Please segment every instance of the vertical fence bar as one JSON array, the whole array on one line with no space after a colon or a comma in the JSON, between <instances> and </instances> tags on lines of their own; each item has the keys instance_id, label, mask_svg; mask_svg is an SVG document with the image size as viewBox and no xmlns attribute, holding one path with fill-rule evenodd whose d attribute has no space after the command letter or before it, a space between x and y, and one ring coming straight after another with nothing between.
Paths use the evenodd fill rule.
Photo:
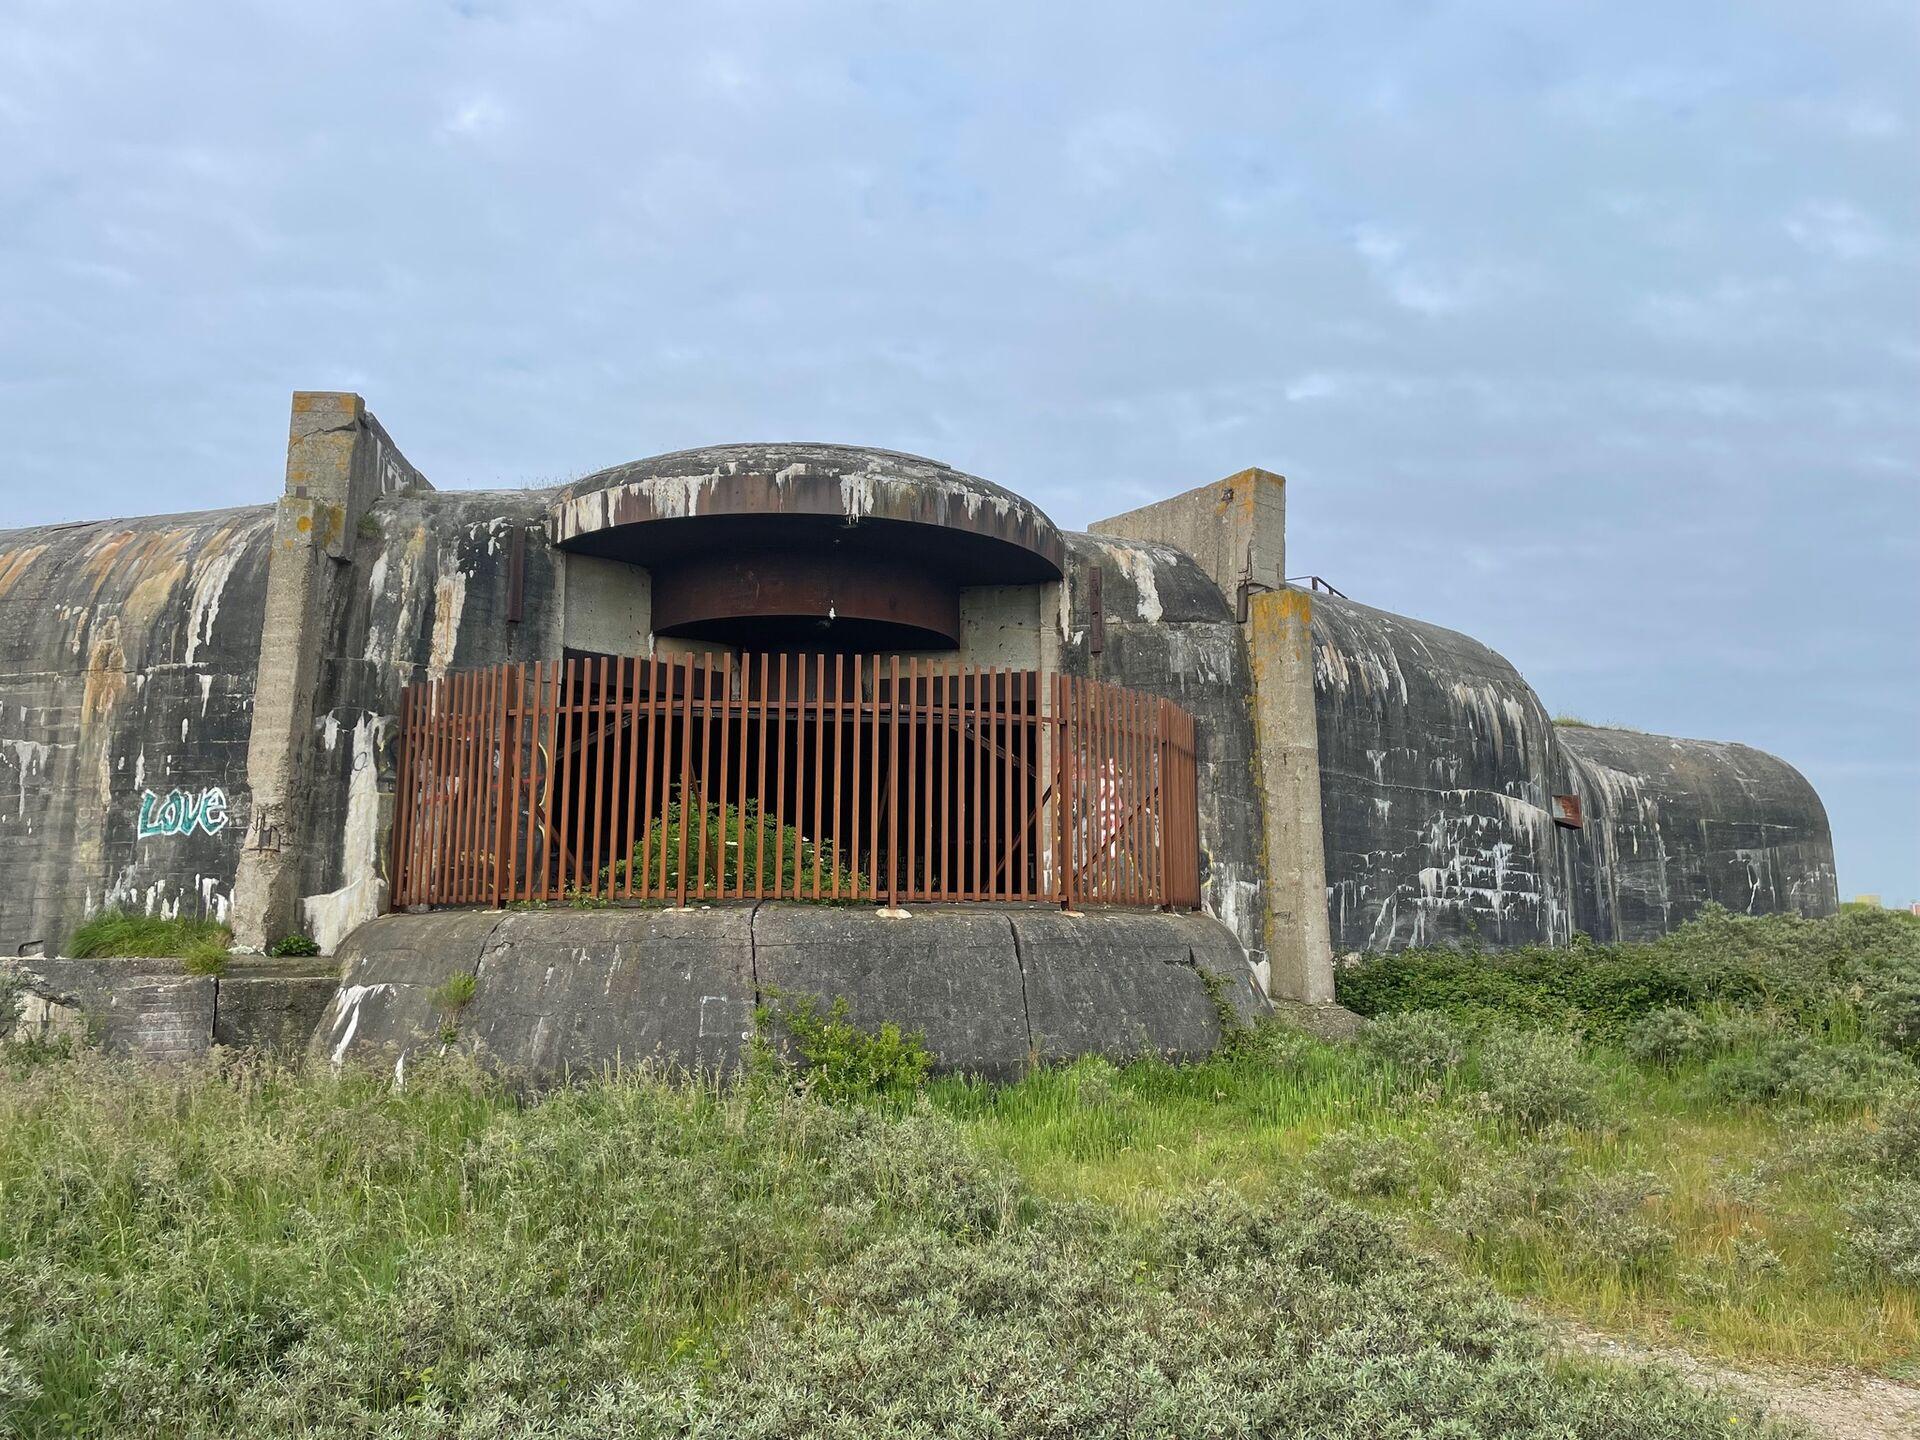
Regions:
<instances>
[{"instance_id":1,"label":"vertical fence bar","mask_svg":"<svg viewBox=\"0 0 1920 1440\"><path fill-rule=\"evenodd\" d=\"M554 761L559 767L559 809L556 850L559 864L552 887L563 894L568 884L567 868L573 805L573 744L572 706L576 683L577 657L567 657L562 661L555 710L556 731Z\"/></svg>"},{"instance_id":2,"label":"vertical fence bar","mask_svg":"<svg viewBox=\"0 0 1920 1440\"><path fill-rule=\"evenodd\" d=\"M1137 775L1133 762L1134 727L1133 708L1134 693L1123 689L1115 692L1114 701L1118 719L1119 750L1116 762L1116 786L1120 799L1120 847L1121 862L1115 898L1121 903L1133 904L1135 877L1135 847L1134 819L1137 796L1135 782Z\"/></svg>"},{"instance_id":3,"label":"vertical fence bar","mask_svg":"<svg viewBox=\"0 0 1920 1440\"><path fill-rule=\"evenodd\" d=\"M517 818L518 740L521 724L523 665L507 664L502 667L502 705L500 717L501 736L498 767L498 792L494 825L493 858L489 904L498 909L504 902L515 864L515 822Z\"/></svg>"},{"instance_id":4,"label":"vertical fence bar","mask_svg":"<svg viewBox=\"0 0 1920 1440\"><path fill-rule=\"evenodd\" d=\"M939 898L935 883L935 817L937 809L936 774L940 735L936 719L939 700L938 685L939 663L930 658L922 665L920 673L924 679L925 697L920 706L920 728L924 733L918 765L920 776L921 801L919 813L920 835L915 895L920 899L931 900Z\"/></svg>"},{"instance_id":5,"label":"vertical fence bar","mask_svg":"<svg viewBox=\"0 0 1920 1440\"><path fill-rule=\"evenodd\" d=\"M1019 899L1023 887L1017 861L1024 817L1020 807L1020 737L1017 729L1027 672L1009 668L1006 677L1006 696L1003 723L1003 762L1005 766L1004 812L1004 839L1005 895L1010 900Z\"/></svg>"},{"instance_id":6,"label":"vertical fence bar","mask_svg":"<svg viewBox=\"0 0 1920 1440\"><path fill-rule=\"evenodd\" d=\"M676 905L683 910L686 906L688 872L686 855L689 825L691 754L693 726L693 691L694 655L690 652L684 656L681 668L679 720L681 745L677 779L679 799L679 824L677 854Z\"/></svg>"},{"instance_id":7,"label":"vertical fence bar","mask_svg":"<svg viewBox=\"0 0 1920 1440\"><path fill-rule=\"evenodd\" d=\"M573 704L569 707L568 718L572 733L567 749L575 758L573 868L569 893L580 893L583 884L589 838L587 832L589 801L588 741L594 700L592 696L593 662L590 657L581 657L576 678Z\"/></svg>"},{"instance_id":8,"label":"vertical fence bar","mask_svg":"<svg viewBox=\"0 0 1920 1440\"><path fill-rule=\"evenodd\" d=\"M631 898L634 869L640 870L640 895L643 900L652 894L653 870L651 846L654 833L653 799L657 766L656 745L660 730L656 708L659 664L657 653L650 653L646 659L645 726L645 757L643 770L638 779L641 801L637 823L645 829L633 843L627 876L626 895ZM639 723L640 702L638 673L639 667L636 661L636 724ZM634 748L636 756L640 753L640 735L636 734Z\"/></svg>"},{"instance_id":9,"label":"vertical fence bar","mask_svg":"<svg viewBox=\"0 0 1920 1440\"><path fill-rule=\"evenodd\" d=\"M481 701L474 714L474 752L470 770L474 783L474 793L469 804L469 819L467 827L468 862L466 888L466 903L477 903L483 896L483 876L489 848L484 844L496 788L492 778L493 743L493 724L500 677L498 666L491 666L482 672Z\"/></svg>"},{"instance_id":10,"label":"vertical fence bar","mask_svg":"<svg viewBox=\"0 0 1920 1440\"><path fill-rule=\"evenodd\" d=\"M597 718L595 744L595 760L592 772L592 835L589 843L583 841L582 850L589 854L585 878L587 891L595 897L599 896L599 875L606 805L608 736L608 677L607 657L602 655L594 663L594 693L591 707ZM586 773L584 749L582 759L583 780ZM586 808L583 791L583 814Z\"/></svg>"},{"instance_id":11,"label":"vertical fence bar","mask_svg":"<svg viewBox=\"0 0 1920 1440\"><path fill-rule=\"evenodd\" d=\"M900 718L899 656L893 656L890 663L889 682L890 697L887 817L888 907L898 908L898 867Z\"/></svg>"},{"instance_id":12,"label":"vertical fence bar","mask_svg":"<svg viewBox=\"0 0 1920 1440\"><path fill-rule=\"evenodd\" d=\"M743 652L740 657L737 675L739 761L735 778L736 796L736 813L735 898L744 899L746 891L747 838L745 823L748 811L747 798L749 759L749 704L751 657Z\"/></svg>"},{"instance_id":13,"label":"vertical fence bar","mask_svg":"<svg viewBox=\"0 0 1920 1440\"><path fill-rule=\"evenodd\" d=\"M458 826L461 806L466 793L464 768L463 725L472 676L470 671L448 677L449 702L446 709L447 748L445 769L447 789L441 848L442 897L445 904L459 903L458 877L461 855Z\"/></svg>"},{"instance_id":14,"label":"vertical fence bar","mask_svg":"<svg viewBox=\"0 0 1920 1440\"><path fill-rule=\"evenodd\" d=\"M842 846L842 809L843 753L845 734L845 654L837 653L834 659L833 697L834 701L833 787L832 792L832 875L831 898L837 902L840 898L842 874L845 869Z\"/></svg>"},{"instance_id":15,"label":"vertical fence bar","mask_svg":"<svg viewBox=\"0 0 1920 1440\"><path fill-rule=\"evenodd\" d=\"M758 772L756 796L756 862L755 899L764 898L765 821L768 738L768 701L770 686L770 657L764 651L759 658L757 698L759 710L758 735Z\"/></svg>"},{"instance_id":16,"label":"vertical fence bar","mask_svg":"<svg viewBox=\"0 0 1920 1440\"><path fill-rule=\"evenodd\" d=\"M527 727L528 749L526 768L525 867L516 877L512 896L513 900L531 900L536 894L533 871L536 849L544 861L545 849L536 845L544 807L541 791L545 776L542 754L551 755L544 745L543 704L546 669L545 662L535 662L532 671L530 723Z\"/></svg>"},{"instance_id":17,"label":"vertical fence bar","mask_svg":"<svg viewBox=\"0 0 1920 1440\"><path fill-rule=\"evenodd\" d=\"M930 806L930 817L937 825L938 863L935 871L933 840L929 841L927 864L938 878L932 892L941 900L951 900L950 871L952 803L951 778L953 717L952 662L947 662L936 667L938 729L933 733L938 765L937 804ZM930 768L929 783L933 783L933 772Z\"/></svg>"},{"instance_id":18,"label":"vertical fence bar","mask_svg":"<svg viewBox=\"0 0 1920 1440\"><path fill-rule=\"evenodd\" d=\"M728 792L728 781L732 780L733 748L733 656L723 650L720 659L720 782L713 790L720 799L720 844L714 853L714 899L726 900L726 852L728 848L728 819L726 815L726 796ZM733 864L733 877L739 880L739 859L736 855ZM739 811L733 814L733 826L740 826Z\"/></svg>"},{"instance_id":19,"label":"vertical fence bar","mask_svg":"<svg viewBox=\"0 0 1920 1440\"><path fill-rule=\"evenodd\" d=\"M470 732L476 692L481 678L478 672L468 671L454 677L453 698L449 714L451 745L448 772L451 786L446 831L446 892L449 903L458 904L464 900L464 878L466 851L463 829L471 799L470 772L471 753Z\"/></svg>"},{"instance_id":20,"label":"vertical fence bar","mask_svg":"<svg viewBox=\"0 0 1920 1440\"><path fill-rule=\"evenodd\" d=\"M827 706L825 652L815 655L815 680L812 699L814 710L814 776L812 822L809 838L813 847L812 884L812 898L817 901L821 898L821 867L823 846L826 838L823 804L826 763L826 724Z\"/></svg>"},{"instance_id":21,"label":"vertical fence bar","mask_svg":"<svg viewBox=\"0 0 1920 1440\"><path fill-rule=\"evenodd\" d=\"M775 841L775 867L773 892L776 897L784 896L785 821L787 712L788 698L788 655L784 652L779 656L776 685L776 764L774 837Z\"/></svg>"},{"instance_id":22,"label":"vertical fence bar","mask_svg":"<svg viewBox=\"0 0 1920 1440\"><path fill-rule=\"evenodd\" d=\"M1056 872L1060 903L1069 911L1073 905L1073 864L1070 810L1073 784L1071 725L1071 708L1074 702L1074 683L1069 676L1056 675L1054 732L1056 736L1055 753L1055 787L1058 842Z\"/></svg>"},{"instance_id":23,"label":"vertical fence bar","mask_svg":"<svg viewBox=\"0 0 1920 1440\"><path fill-rule=\"evenodd\" d=\"M1017 897L1027 901L1033 898L1033 842L1038 822L1034 765L1036 753L1033 713L1038 702L1039 676L1037 672L1028 672L1021 677L1021 711L1019 737L1019 803L1020 821L1019 854L1020 880Z\"/></svg>"},{"instance_id":24,"label":"vertical fence bar","mask_svg":"<svg viewBox=\"0 0 1920 1440\"><path fill-rule=\"evenodd\" d=\"M675 772L673 715L677 667L673 656L669 655L660 664L660 683L663 688L656 691L655 710L660 733L659 794L659 855L657 869L657 900L667 900L669 891L669 825L673 804L673 785Z\"/></svg>"},{"instance_id":25,"label":"vertical fence bar","mask_svg":"<svg viewBox=\"0 0 1920 1440\"><path fill-rule=\"evenodd\" d=\"M621 898L630 900L638 840L636 829L640 775L639 766L641 731L639 704L640 658L630 657L622 661L623 675L620 686L622 725L624 736L624 767L616 762L616 770L623 770L625 779L624 842L617 850L620 864ZM609 880L609 899L613 891L611 870Z\"/></svg>"},{"instance_id":26,"label":"vertical fence bar","mask_svg":"<svg viewBox=\"0 0 1920 1440\"><path fill-rule=\"evenodd\" d=\"M903 869L909 898L915 898L914 868L917 850L918 758L919 700L917 687L919 659L909 658L906 697L905 805L903 814L905 838ZM894 801L898 804L900 791L897 782Z\"/></svg>"},{"instance_id":27,"label":"vertical fence bar","mask_svg":"<svg viewBox=\"0 0 1920 1440\"><path fill-rule=\"evenodd\" d=\"M561 859L560 831L557 826L556 791L560 788L561 744L561 708L563 673L561 663L549 662L546 666L544 717L545 731L545 759L542 778L542 794L539 807L539 832L541 839L541 861L538 886L534 888L533 898L545 900L556 893ZM557 798L564 805L564 793Z\"/></svg>"},{"instance_id":28,"label":"vertical fence bar","mask_svg":"<svg viewBox=\"0 0 1920 1440\"><path fill-rule=\"evenodd\" d=\"M707 798L713 722L713 654L709 651L702 656L701 669L702 676L700 762L696 795L699 812L697 829L698 845L696 857L694 895L703 900L706 894L706 868L708 829ZM683 831L686 825L685 802L683 798ZM683 794L687 783L683 780Z\"/></svg>"},{"instance_id":29,"label":"vertical fence bar","mask_svg":"<svg viewBox=\"0 0 1920 1440\"><path fill-rule=\"evenodd\" d=\"M998 698L998 667L988 666L983 673L984 689L981 728L983 740L985 805L983 848L981 862L984 879L982 898L994 898L998 888L996 861L998 818L998 776L999 758L996 748Z\"/></svg>"},{"instance_id":30,"label":"vertical fence bar","mask_svg":"<svg viewBox=\"0 0 1920 1440\"><path fill-rule=\"evenodd\" d=\"M865 712L865 669L862 657L856 654L853 658L851 687L853 708L850 724L850 742L851 762L849 778L849 817L848 838L852 872L859 873L859 858L861 853L863 774L862 760ZM850 899L861 899L859 884L850 880ZM873 864L868 858L866 874L870 877Z\"/></svg>"},{"instance_id":31,"label":"vertical fence bar","mask_svg":"<svg viewBox=\"0 0 1920 1440\"><path fill-rule=\"evenodd\" d=\"M798 652L780 657L777 708L775 863L772 896L777 899L790 898L787 886L787 861L792 853L796 885L801 867L797 851L804 826L806 656ZM791 853L787 847L787 829L794 831L795 849ZM790 897L799 898L796 889ZM789 747L792 753L789 767Z\"/></svg>"},{"instance_id":32,"label":"vertical fence bar","mask_svg":"<svg viewBox=\"0 0 1920 1440\"><path fill-rule=\"evenodd\" d=\"M447 812L451 803L452 788L449 776L452 754L452 728L449 722L449 680L444 677L434 683L433 694L434 723L434 774L435 798L432 817L433 825L429 855L430 877L430 899L435 903L447 903L448 893L445 878L445 860L448 837Z\"/></svg>"},{"instance_id":33,"label":"vertical fence bar","mask_svg":"<svg viewBox=\"0 0 1920 1440\"><path fill-rule=\"evenodd\" d=\"M877 654L872 657L872 678L873 696L870 721L869 746L869 840L869 898L878 903L882 881L880 835L880 797L879 782L882 744L881 657Z\"/></svg>"}]
</instances>

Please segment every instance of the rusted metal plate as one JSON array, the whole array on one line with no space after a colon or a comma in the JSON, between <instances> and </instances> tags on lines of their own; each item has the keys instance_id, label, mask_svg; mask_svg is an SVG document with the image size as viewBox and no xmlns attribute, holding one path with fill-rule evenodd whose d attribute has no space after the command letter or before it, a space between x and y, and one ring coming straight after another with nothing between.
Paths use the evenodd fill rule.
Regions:
<instances>
[{"instance_id":1,"label":"rusted metal plate","mask_svg":"<svg viewBox=\"0 0 1920 1440\"><path fill-rule=\"evenodd\" d=\"M655 568L652 592L653 630L660 635L697 635L717 625L771 618L810 618L829 624L860 622L907 627L957 646L960 636L959 586L923 565L869 554L844 559L815 553L771 550L721 556Z\"/></svg>"}]
</instances>

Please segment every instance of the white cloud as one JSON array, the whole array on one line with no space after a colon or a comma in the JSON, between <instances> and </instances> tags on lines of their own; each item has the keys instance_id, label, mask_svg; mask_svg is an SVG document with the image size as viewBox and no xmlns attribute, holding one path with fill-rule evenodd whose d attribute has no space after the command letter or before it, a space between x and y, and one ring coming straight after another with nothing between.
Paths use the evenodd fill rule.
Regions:
<instances>
[{"instance_id":1,"label":"white cloud","mask_svg":"<svg viewBox=\"0 0 1920 1440\"><path fill-rule=\"evenodd\" d=\"M1875 221L1857 206L1842 200L1805 201L1784 223L1788 235L1809 251L1843 261L1853 262L1872 258L1888 248L1886 235Z\"/></svg>"},{"instance_id":2,"label":"white cloud","mask_svg":"<svg viewBox=\"0 0 1920 1440\"><path fill-rule=\"evenodd\" d=\"M489 94L481 93L464 98L453 105L443 119L441 127L442 135L462 139L486 139L500 133L508 123L508 112L499 100Z\"/></svg>"},{"instance_id":3,"label":"white cloud","mask_svg":"<svg viewBox=\"0 0 1920 1440\"><path fill-rule=\"evenodd\" d=\"M1146 170L1162 166L1173 153L1173 140L1167 128L1156 117L1137 111L1117 111L1094 116L1073 127L1066 140L1064 157L1078 184L1091 191L1106 191L1118 188Z\"/></svg>"}]
</instances>

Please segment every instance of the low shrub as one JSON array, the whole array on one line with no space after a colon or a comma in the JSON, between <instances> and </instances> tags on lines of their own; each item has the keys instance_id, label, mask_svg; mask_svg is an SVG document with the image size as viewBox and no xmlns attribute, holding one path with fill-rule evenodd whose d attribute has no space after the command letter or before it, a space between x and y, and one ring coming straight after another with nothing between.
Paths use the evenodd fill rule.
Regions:
<instances>
[{"instance_id":1,"label":"low shrub","mask_svg":"<svg viewBox=\"0 0 1920 1440\"><path fill-rule=\"evenodd\" d=\"M854 1023L846 996L837 996L823 1012L814 996L775 996L755 1009L756 1031L763 1037L774 1031L784 1032L800 1062L800 1070L808 1090L827 1102L903 1097L923 1087L934 1058L925 1046L923 1031L905 1032L892 1020L869 1032Z\"/></svg>"},{"instance_id":2,"label":"low shrub","mask_svg":"<svg viewBox=\"0 0 1920 1440\"><path fill-rule=\"evenodd\" d=\"M1178 1205L1138 1237L1056 1215L974 1245L941 1235L902 1234L804 1283L790 1312L749 1327L730 1365L707 1381L595 1398L579 1433L871 1437L994 1435L1012 1440L1069 1435L1090 1440L1312 1434L1639 1440L1767 1428L1750 1405L1692 1391L1670 1376L1562 1367L1550 1361L1538 1330L1483 1286L1407 1249L1380 1220L1318 1192L1255 1205L1213 1190Z\"/></svg>"},{"instance_id":3,"label":"low shrub","mask_svg":"<svg viewBox=\"0 0 1920 1440\"><path fill-rule=\"evenodd\" d=\"M1551 1031L1496 1030L1488 1035L1478 1054L1478 1088L1492 1110L1523 1129L1537 1130L1556 1123L1580 1126L1594 1125L1607 1117L1603 1072L1587 1058L1578 1042L1571 1036Z\"/></svg>"},{"instance_id":4,"label":"low shrub","mask_svg":"<svg viewBox=\"0 0 1920 1440\"><path fill-rule=\"evenodd\" d=\"M1434 1200L1431 1214L1442 1229L1473 1242L1486 1243L1509 1231L1516 1221L1541 1227L1565 1204L1571 1182L1571 1148L1558 1142L1535 1142L1511 1154L1475 1157L1461 1165L1458 1188Z\"/></svg>"},{"instance_id":5,"label":"low shrub","mask_svg":"<svg viewBox=\"0 0 1920 1440\"><path fill-rule=\"evenodd\" d=\"M1869 1154L1871 1164L1882 1173L1898 1178L1920 1180L1920 1091L1910 1089L1892 1095L1880 1109L1871 1135Z\"/></svg>"},{"instance_id":6,"label":"low shrub","mask_svg":"<svg viewBox=\"0 0 1920 1440\"><path fill-rule=\"evenodd\" d=\"M217 946L223 958L232 942L231 932L225 925L209 920L131 914L119 909L106 909L91 917L71 935L64 952L72 958L187 958L190 953L206 956Z\"/></svg>"},{"instance_id":7,"label":"low shrub","mask_svg":"<svg viewBox=\"0 0 1920 1440\"><path fill-rule=\"evenodd\" d=\"M272 957L310 957L319 955L320 947L317 941L304 933L293 933L281 937L268 946L265 953Z\"/></svg>"},{"instance_id":8,"label":"low shrub","mask_svg":"<svg viewBox=\"0 0 1920 1440\"><path fill-rule=\"evenodd\" d=\"M1579 936L1567 947L1534 946L1499 952L1420 949L1373 957L1335 972L1340 1002L1366 1016L1435 1008L1477 1025L1498 1019L1514 1025L1578 1031L1610 1044L1624 1045L1633 1029L1656 1011L1712 1008L1777 1012L1802 1028L1845 1037L1871 1025L1888 1045L1906 1045L1920 1034L1920 917L1882 910L1851 912L1814 920L1791 915L1738 917L1710 904L1693 920L1654 942L1602 945Z\"/></svg>"},{"instance_id":9,"label":"low shrub","mask_svg":"<svg viewBox=\"0 0 1920 1440\"><path fill-rule=\"evenodd\" d=\"M1318 1181L1332 1192L1353 1197L1402 1197L1416 1189L1419 1181L1419 1156L1411 1143L1395 1135L1349 1130L1336 1132L1322 1140L1308 1155L1308 1165Z\"/></svg>"},{"instance_id":10,"label":"low shrub","mask_svg":"<svg viewBox=\"0 0 1920 1440\"><path fill-rule=\"evenodd\" d=\"M1859 1043L1824 1043L1804 1034L1777 1035L1755 1047L1721 1055L1710 1062L1703 1077L1707 1094L1722 1103L1762 1105L1785 1101L1835 1108L1865 1105L1905 1077L1907 1068L1881 1047Z\"/></svg>"},{"instance_id":11,"label":"low shrub","mask_svg":"<svg viewBox=\"0 0 1920 1440\"><path fill-rule=\"evenodd\" d=\"M1381 1016L1369 1022L1359 1034L1359 1043L1365 1051L1391 1064L1405 1074L1420 1079L1442 1079L1462 1062L1467 1050L1467 1036L1452 1017L1440 1010L1418 1010Z\"/></svg>"},{"instance_id":12,"label":"low shrub","mask_svg":"<svg viewBox=\"0 0 1920 1440\"><path fill-rule=\"evenodd\" d=\"M1556 1216L1573 1237L1584 1260L1597 1268L1647 1273L1671 1255L1675 1239L1672 1230L1650 1212L1651 1202L1664 1191L1655 1176L1645 1172L1620 1171L1587 1175L1570 1188Z\"/></svg>"},{"instance_id":13,"label":"low shrub","mask_svg":"<svg viewBox=\"0 0 1920 1440\"><path fill-rule=\"evenodd\" d=\"M1865 1029L1867 1034L1880 1043L1901 1053L1920 1058L1920 965L1908 963L1892 968L1874 989L1865 1006Z\"/></svg>"},{"instance_id":14,"label":"low shrub","mask_svg":"<svg viewBox=\"0 0 1920 1440\"><path fill-rule=\"evenodd\" d=\"M1850 1270L1860 1279L1884 1278L1903 1285L1920 1286L1920 1179L1889 1179L1870 1185L1865 1194L1844 1206L1848 1222L1843 1238L1843 1257Z\"/></svg>"},{"instance_id":15,"label":"low shrub","mask_svg":"<svg viewBox=\"0 0 1920 1440\"><path fill-rule=\"evenodd\" d=\"M1714 1048L1712 1032L1704 1020L1693 1011L1675 1006L1663 1006L1634 1022L1626 1033L1624 1047L1629 1055L1639 1063L1671 1068L1686 1063L1704 1059Z\"/></svg>"},{"instance_id":16,"label":"low shrub","mask_svg":"<svg viewBox=\"0 0 1920 1440\"><path fill-rule=\"evenodd\" d=\"M823 897L838 887L842 903L850 903L867 888L868 878L837 854L833 843L817 844L792 824L780 825L752 799L740 807L716 801L684 812L678 800L667 807L665 818L654 817L630 854L599 872L603 889L623 888L631 868L636 889L644 876L651 885L675 892L680 884L683 853L689 887L701 876L725 890L735 887L743 877L750 891L763 880L768 888L786 896L810 900L817 868Z\"/></svg>"}]
</instances>

